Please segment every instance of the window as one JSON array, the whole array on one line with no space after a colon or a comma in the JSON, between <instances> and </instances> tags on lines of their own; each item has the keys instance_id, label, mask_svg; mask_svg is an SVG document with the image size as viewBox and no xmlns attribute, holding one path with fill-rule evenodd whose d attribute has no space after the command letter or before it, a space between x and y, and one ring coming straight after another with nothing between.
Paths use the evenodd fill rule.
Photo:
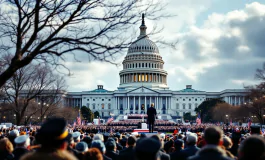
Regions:
<instances>
[{"instance_id":1,"label":"window","mask_svg":"<svg viewBox=\"0 0 265 160\"><path fill-rule=\"evenodd\" d=\"M89 101L89 99L86 100Z\"/></svg>"},{"instance_id":2,"label":"window","mask_svg":"<svg viewBox=\"0 0 265 160\"><path fill-rule=\"evenodd\" d=\"M95 101L95 99L92 100Z\"/></svg>"},{"instance_id":3,"label":"window","mask_svg":"<svg viewBox=\"0 0 265 160\"><path fill-rule=\"evenodd\" d=\"M111 99L108 100L111 101Z\"/></svg>"},{"instance_id":4,"label":"window","mask_svg":"<svg viewBox=\"0 0 265 160\"><path fill-rule=\"evenodd\" d=\"M102 109L104 109L104 104L101 104Z\"/></svg>"},{"instance_id":5,"label":"window","mask_svg":"<svg viewBox=\"0 0 265 160\"><path fill-rule=\"evenodd\" d=\"M197 101L197 99L194 100Z\"/></svg>"},{"instance_id":6,"label":"window","mask_svg":"<svg viewBox=\"0 0 265 160\"><path fill-rule=\"evenodd\" d=\"M104 99L101 100L104 101Z\"/></svg>"},{"instance_id":7,"label":"window","mask_svg":"<svg viewBox=\"0 0 265 160\"><path fill-rule=\"evenodd\" d=\"M191 109L191 104L189 104L189 109Z\"/></svg>"},{"instance_id":8,"label":"window","mask_svg":"<svg viewBox=\"0 0 265 160\"><path fill-rule=\"evenodd\" d=\"M185 101L185 99L182 100Z\"/></svg>"},{"instance_id":9,"label":"window","mask_svg":"<svg viewBox=\"0 0 265 160\"><path fill-rule=\"evenodd\" d=\"M191 101L191 99L188 100Z\"/></svg>"},{"instance_id":10,"label":"window","mask_svg":"<svg viewBox=\"0 0 265 160\"><path fill-rule=\"evenodd\" d=\"M177 99L176 99L177 101L179 100Z\"/></svg>"},{"instance_id":11,"label":"window","mask_svg":"<svg viewBox=\"0 0 265 160\"><path fill-rule=\"evenodd\" d=\"M199 107L198 106L197 102L196 104L195 102L195 108Z\"/></svg>"},{"instance_id":12,"label":"window","mask_svg":"<svg viewBox=\"0 0 265 160\"><path fill-rule=\"evenodd\" d=\"M90 106L90 104L88 102L87 105L88 109Z\"/></svg>"},{"instance_id":13,"label":"window","mask_svg":"<svg viewBox=\"0 0 265 160\"><path fill-rule=\"evenodd\" d=\"M183 104L183 109L185 109L185 104Z\"/></svg>"},{"instance_id":14,"label":"window","mask_svg":"<svg viewBox=\"0 0 265 160\"><path fill-rule=\"evenodd\" d=\"M108 107L108 109L111 109L111 104L109 102Z\"/></svg>"},{"instance_id":15,"label":"window","mask_svg":"<svg viewBox=\"0 0 265 160\"><path fill-rule=\"evenodd\" d=\"M95 109L95 104L93 104L93 109Z\"/></svg>"},{"instance_id":16,"label":"window","mask_svg":"<svg viewBox=\"0 0 265 160\"><path fill-rule=\"evenodd\" d=\"M179 104L177 102L176 107L176 109L179 109Z\"/></svg>"}]
</instances>

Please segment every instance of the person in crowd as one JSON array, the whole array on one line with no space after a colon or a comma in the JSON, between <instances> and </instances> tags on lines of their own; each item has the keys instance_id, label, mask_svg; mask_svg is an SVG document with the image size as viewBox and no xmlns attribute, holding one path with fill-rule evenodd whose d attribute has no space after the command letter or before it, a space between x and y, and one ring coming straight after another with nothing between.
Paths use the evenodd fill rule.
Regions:
<instances>
[{"instance_id":1,"label":"person in crowd","mask_svg":"<svg viewBox=\"0 0 265 160\"><path fill-rule=\"evenodd\" d=\"M235 133L232 133L232 138L231 136L232 143L232 147L229 149L227 150L231 152L229 153L231 153L235 156L237 156L237 154L238 150L241 137L241 134L237 132L233 132Z\"/></svg>"},{"instance_id":2,"label":"person in crowd","mask_svg":"<svg viewBox=\"0 0 265 160\"><path fill-rule=\"evenodd\" d=\"M80 142L76 144L75 149L77 151L77 155L76 156L79 160L83 158L82 157L84 156L84 153L88 151L88 147L86 143L84 142Z\"/></svg>"},{"instance_id":3,"label":"person in crowd","mask_svg":"<svg viewBox=\"0 0 265 160\"><path fill-rule=\"evenodd\" d=\"M13 152L14 158L14 160L19 160L21 157L22 156L28 152L30 151L28 150L30 147L30 138L26 135L21 135L23 136L18 136L14 141L16 145L16 146Z\"/></svg>"},{"instance_id":4,"label":"person in crowd","mask_svg":"<svg viewBox=\"0 0 265 160\"><path fill-rule=\"evenodd\" d=\"M86 143L87 143L88 147L89 148L90 148L92 140L90 136L86 136L88 137L84 137L82 141Z\"/></svg>"},{"instance_id":5,"label":"person in crowd","mask_svg":"<svg viewBox=\"0 0 265 160\"><path fill-rule=\"evenodd\" d=\"M75 144L79 143L81 140L81 133L77 131L72 134Z\"/></svg>"},{"instance_id":6,"label":"person in crowd","mask_svg":"<svg viewBox=\"0 0 265 160\"><path fill-rule=\"evenodd\" d=\"M102 134L96 134L95 136L94 134L93 140L102 140L100 141L104 142L104 138Z\"/></svg>"},{"instance_id":7,"label":"person in crowd","mask_svg":"<svg viewBox=\"0 0 265 160\"><path fill-rule=\"evenodd\" d=\"M114 137L114 139L116 143L117 151L119 151L123 150L123 146L119 143L119 139L116 137Z\"/></svg>"},{"instance_id":8,"label":"person in crowd","mask_svg":"<svg viewBox=\"0 0 265 160\"><path fill-rule=\"evenodd\" d=\"M229 137L225 136L223 138L223 146L226 152L227 156L233 159L235 159L235 157L229 150L232 146L233 145L231 139Z\"/></svg>"},{"instance_id":9,"label":"person in crowd","mask_svg":"<svg viewBox=\"0 0 265 160\"><path fill-rule=\"evenodd\" d=\"M14 148L15 144L16 145L14 141L15 138L19 136L19 131L16 129L12 129L14 130L11 130L8 136L8 138L12 144Z\"/></svg>"},{"instance_id":10,"label":"person in crowd","mask_svg":"<svg viewBox=\"0 0 265 160\"><path fill-rule=\"evenodd\" d=\"M182 151L183 151L184 147L184 141L181 139L177 139L174 141L174 145L175 151L171 153L170 154L170 159L173 160L183 160L184 158Z\"/></svg>"},{"instance_id":11,"label":"person in crowd","mask_svg":"<svg viewBox=\"0 0 265 160\"><path fill-rule=\"evenodd\" d=\"M264 160L265 158L265 141L263 137L262 136L254 135L245 139L242 143L239 148L239 152L238 156L239 160Z\"/></svg>"},{"instance_id":12,"label":"person in crowd","mask_svg":"<svg viewBox=\"0 0 265 160\"><path fill-rule=\"evenodd\" d=\"M156 139L152 138L140 138L136 143L135 151L135 155L137 160L160 160L160 155L159 153L161 145Z\"/></svg>"},{"instance_id":13,"label":"person in crowd","mask_svg":"<svg viewBox=\"0 0 265 160\"><path fill-rule=\"evenodd\" d=\"M191 133L187 135L186 138L186 148L182 151L185 156L185 160L186 159L191 156L195 155L200 149L196 146L197 142L197 137L196 133Z\"/></svg>"},{"instance_id":14,"label":"person in crowd","mask_svg":"<svg viewBox=\"0 0 265 160\"><path fill-rule=\"evenodd\" d=\"M101 153L103 156L103 160L113 160L105 155L106 149L106 148L102 140L93 140L91 144L91 148L95 148L99 149Z\"/></svg>"},{"instance_id":15,"label":"person in crowd","mask_svg":"<svg viewBox=\"0 0 265 160\"><path fill-rule=\"evenodd\" d=\"M225 150L224 150L219 146L223 143L222 142L223 131L219 128L215 126L213 126L206 128L206 130L204 132L204 137L206 144L201 150L197 152L197 154L191 157L189 157L189 160L228 160L233 160L227 156Z\"/></svg>"},{"instance_id":16,"label":"person in crowd","mask_svg":"<svg viewBox=\"0 0 265 160\"><path fill-rule=\"evenodd\" d=\"M154 124L157 113L155 108L154 107L154 103L152 103L150 108L148 108L147 113L148 118L147 119L149 126L149 133L153 133L154 129Z\"/></svg>"},{"instance_id":17,"label":"person in crowd","mask_svg":"<svg viewBox=\"0 0 265 160\"><path fill-rule=\"evenodd\" d=\"M77 158L73 155L68 152L67 149L69 138L70 137L67 128L67 124L65 120L60 118L52 118L43 123L43 124L36 134L36 140L40 145L41 143L41 148L40 148L34 152L32 152L28 153L21 157L21 160L72 160L76 160Z\"/></svg>"},{"instance_id":18,"label":"person in crowd","mask_svg":"<svg viewBox=\"0 0 265 160\"><path fill-rule=\"evenodd\" d=\"M114 140L114 138L113 140L112 138L108 140L105 144L106 148L106 152L105 155L113 160L117 160L118 158L118 154L116 152L116 144Z\"/></svg>"},{"instance_id":19,"label":"person in crowd","mask_svg":"<svg viewBox=\"0 0 265 160\"><path fill-rule=\"evenodd\" d=\"M158 142L159 146L160 144L160 149L158 153L160 157L161 160L170 160L170 156L167 154L163 152L162 144L161 143L160 139L158 135L154 135L150 137L154 139Z\"/></svg>"},{"instance_id":20,"label":"person in crowd","mask_svg":"<svg viewBox=\"0 0 265 160\"><path fill-rule=\"evenodd\" d=\"M13 146L10 140L6 138L4 138L0 140L0 159L3 160L13 160L14 156L12 153L14 149L13 150Z\"/></svg>"},{"instance_id":21,"label":"person in crowd","mask_svg":"<svg viewBox=\"0 0 265 160\"><path fill-rule=\"evenodd\" d=\"M83 158L79 160L103 160L103 156L99 149L95 148L91 148L86 152L85 152L83 157L81 157Z\"/></svg>"},{"instance_id":22,"label":"person in crowd","mask_svg":"<svg viewBox=\"0 0 265 160\"><path fill-rule=\"evenodd\" d=\"M130 136L129 138L128 136L127 143L127 148L124 148L126 149L120 151L118 158L120 160L135 160L134 147L135 149L136 142L137 140L135 136Z\"/></svg>"},{"instance_id":23,"label":"person in crowd","mask_svg":"<svg viewBox=\"0 0 265 160\"><path fill-rule=\"evenodd\" d=\"M175 148L174 147L174 142L172 138L171 140L170 140L164 144L164 151L168 154L169 154L173 152L174 152Z\"/></svg>"}]
</instances>

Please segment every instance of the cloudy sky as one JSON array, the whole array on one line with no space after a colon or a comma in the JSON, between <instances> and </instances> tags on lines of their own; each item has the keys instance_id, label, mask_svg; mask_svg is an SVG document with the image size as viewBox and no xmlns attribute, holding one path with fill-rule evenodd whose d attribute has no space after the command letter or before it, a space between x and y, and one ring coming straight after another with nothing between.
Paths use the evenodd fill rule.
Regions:
<instances>
[{"instance_id":1,"label":"cloudy sky","mask_svg":"<svg viewBox=\"0 0 265 160\"><path fill-rule=\"evenodd\" d=\"M225 89L234 89L243 88L243 86L258 83L254 78L255 70L262 67L263 62L265 62L265 2L261 0L257 1L242 0L168 0L167 11L178 16L156 22L146 22L148 27L155 23L164 26L164 31L160 34L165 40L172 41L178 41L177 49L173 50L165 48L160 48L160 53L165 62L165 69L168 73L168 85L171 90L179 90L185 88L185 84L191 84L196 89L206 91L221 91ZM65 63L75 75L67 78L69 91L85 91L95 89L97 84L103 84L105 89L112 90L116 90L119 85L119 72L123 67L101 62L74 62L73 61ZM116 62L121 63L126 53L122 53L122 55Z\"/></svg>"}]
</instances>

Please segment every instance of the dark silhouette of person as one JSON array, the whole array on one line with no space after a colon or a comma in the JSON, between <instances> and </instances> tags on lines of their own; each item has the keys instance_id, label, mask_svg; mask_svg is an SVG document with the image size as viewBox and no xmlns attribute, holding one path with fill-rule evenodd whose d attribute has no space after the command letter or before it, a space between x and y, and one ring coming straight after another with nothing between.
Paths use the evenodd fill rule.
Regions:
<instances>
[{"instance_id":1,"label":"dark silhouette of person","mask_svg":"<svg viewBox=\"0 0 265 160\"><path fill-rule=\"evenodd\" d=\"M147 121L149 125L149 133L153 133L154 128L154 124L157 113L155 108L154 107L154 103L152 103L150 108L148 108L147 113L147 117L148 115Z\"/></svg>"}]
</instances>

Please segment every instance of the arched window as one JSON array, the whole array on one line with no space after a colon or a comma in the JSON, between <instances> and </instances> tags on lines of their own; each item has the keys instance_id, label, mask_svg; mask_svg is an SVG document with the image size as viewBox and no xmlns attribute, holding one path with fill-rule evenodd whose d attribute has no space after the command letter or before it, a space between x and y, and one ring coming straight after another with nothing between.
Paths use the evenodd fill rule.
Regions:
<instances>
[{"instance_id":1,"label":"arched window","mask_svg":"<svg viewBox=\"0 0 265 160\"><path fill-rule=\"evenodd\" d=\"M92 104L93 108L94 110L95 108L95 103Z\"/></svg>"},{"instance_id":2,"label":"arched window","mask_svg":"<svg viewBox=\"0 0 265 160\"><path fill-rule=\"evenodd\" d=\"M154 68L156 68L156 64L154 64Z\"/></svg>"},{"instance_id":3,"label":"arched window","mask_svg":"<svg viewBox=\"0 0 265 160\"><path fill-rule=\"evenodd\" d=\"M146 64L146 69L147 67L147 62Z\"/></svg>"},{"instance_id":4,"label":"arched window","mask_svg":"<svg viewBox=\"0 0 265 160\"><path fill-rule=\"evenodd\" d=\"M108 107L108 109L111 109L111 104L109 102Z\"/></svg>"},{"instance_id":5,"label":"arched window","mask_svg":"<svg viewBox=\"0 0 265 160\"><path fill-rule=\"evenodd\" d=\"M149 69L150 67L150 62L149 64Z\"/></svg>"},{"instance_id":6,"label":"arched window","mask_svg":"<svg viewBox=\"0 0 265 160\"><path fill-rule=\"evenodd\" d=\"M137 62L136 64L136 69L137 67Z\"/></svg>"},{"instance_id":7,"label":"arched window","mask_svg":"<svg viewBox=\"0 0 265 160\"><path fill-rule=\"evenodd\" d=\"M133 69L134 67L134 62L132 65Z\"/></svg>"},{"instance_id":8,"label":"arched window","mask_svg":"<svg viewBox=\"0 0 265 160\"><path fill-rule=\"evenodd\" d=\"M104 109L104 104L101 104L102 109Z\"/></svg>"},{"instance_id":9,"label":"arched window","mask_svg":"<svg viewBox=\"0 0 265 160\"><path fill-rule=\"evenodd\" d=\"M152 69L153 67L153 62L152 64Z\"/></svg>"},{"instance_id":10,"label":"arched window","mask_svg":"<svg viewBox=\"0 0 265 160\"><path fill-rule=\"evenodd\" d=\"M144 68L144 63L142 63L142 68Z\"/></svg>"}]
</instances>

